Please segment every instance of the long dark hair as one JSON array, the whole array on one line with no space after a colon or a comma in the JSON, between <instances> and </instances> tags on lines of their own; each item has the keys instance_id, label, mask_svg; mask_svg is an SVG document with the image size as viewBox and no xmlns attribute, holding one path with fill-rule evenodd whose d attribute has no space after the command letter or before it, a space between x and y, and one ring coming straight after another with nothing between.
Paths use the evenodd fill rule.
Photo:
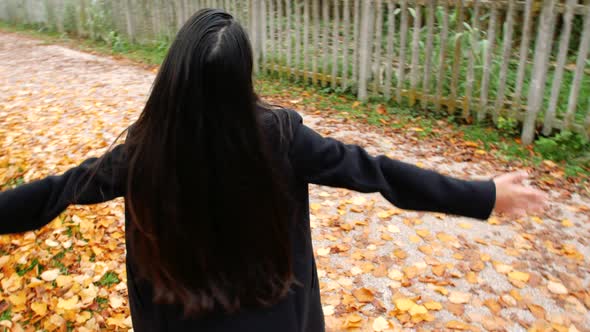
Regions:
<instances>
[{"instance_id":1,"label":"long dark hair","mask_svg":"<svg viewBox=\"0 0 590 332\"><path fill-rule=\"evenodd\" d=\"M127 199L131 216L131 248L141 274L153 284L156 303L182 304L185 314L193 316L213 312L232 313L242 308L272 305L286 295L293 281L291 249L288 232L288 205L284 185L270 156L261 126L259 101L254 91L252 78L253 56L248 38L242 27L226 12L208 9L199 11L181 28L160 69L143 112L127 137L129 164Z\"/></svg>"}]
</instances>

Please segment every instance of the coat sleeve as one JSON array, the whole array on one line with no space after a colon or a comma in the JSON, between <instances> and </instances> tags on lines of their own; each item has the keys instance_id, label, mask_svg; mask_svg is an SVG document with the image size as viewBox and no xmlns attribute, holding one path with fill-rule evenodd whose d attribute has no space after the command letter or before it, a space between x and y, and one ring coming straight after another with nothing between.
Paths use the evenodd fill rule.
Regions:
<instances>
[{"instance_id":1,"label":"coat sleeve","mask_svg":"<svg viewBox=\"0 0 590 332\"><path fill-rule=\"evenodd\" d=\"M466 181L446 176L383 156L372 157L363 148L353 145L346 145L336 140L323 137L300 122L295 130L290 149L290 160L296 174L308 183L345 188L365 193L379 192L391 203L403 209L448 213L484 220L489 218L495 204L495 184L491 181Z\"/></svg>"},{"instance_id":2,"label":"coat sleeve","mask_svg":"<svg viewBox=\"0 0 590 332\"><path fill-rule=\"evenodd\" d=\"M0 234L15 233L23 232L37 229L49 223L70 205L75 204L87 205L105 202L124 195L126 178L126 164L124 158L124 146L120 144L101 158L92 158L85 161L80 165L58 176L51 176L0 193Z\"/></svg>"}]
</instances>

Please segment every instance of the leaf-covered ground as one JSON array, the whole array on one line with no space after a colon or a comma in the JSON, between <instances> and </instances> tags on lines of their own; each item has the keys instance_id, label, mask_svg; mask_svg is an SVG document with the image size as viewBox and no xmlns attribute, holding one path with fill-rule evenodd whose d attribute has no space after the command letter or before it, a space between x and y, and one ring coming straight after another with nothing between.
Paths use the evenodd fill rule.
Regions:
<instances>
[{"instance_id":1,"label":"leaf-covered ground","mask_svg":"<svg viewBox=\"0 0 590 332\"><path fill-rule=\"evenodd\" d=\"M347 190L313 186L311 190L312 227L327 326L331 331L354 330L372 331L425 330L590 331L590 201L549 179L540 184L551 193L551 204L547 214L515 220L492 217L488 223L437 214L401 211L391 206L377 194L359 194ZM5 188L48 175L60 173L89 157L102 154L123 129L137 117L147 96L154 73L141 67L12 34L0 33L0 184ZM70 208L52 223L36 232L0 237L0 325L15 331L66 331L127 330L131 327L126 292L123 203L119 200L95 206ZM420 138L420 128L387 131L323 113L317 106L285 91L265 97L271 101L301 111L307 124L323 134L364 146L373 154L382 154L459 177L469 178L491 176L510 168L491 157L475 143L455 138L444 130L430 139ZM544 175L560 177L559 170ZM542 167L555 167L550 162Z\"/></svg>"}]
</instances>

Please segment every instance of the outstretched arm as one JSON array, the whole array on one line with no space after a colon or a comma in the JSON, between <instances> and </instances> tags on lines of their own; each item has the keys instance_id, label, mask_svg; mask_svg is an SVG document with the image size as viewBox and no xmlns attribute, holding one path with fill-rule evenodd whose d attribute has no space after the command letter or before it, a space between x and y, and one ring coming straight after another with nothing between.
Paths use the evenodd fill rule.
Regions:
<instances>
[{"instance_id":1,"label":"outstretched arm","mask_svg":"<svg viewBox=\"0 0 590 332\"><path fill-rule=\"evenodd\" d=\"M427 170L382 156L372 157L361 147L353 145L346 145L336 140L324 137L300 123L296 128L292 142L290 158L296 173L309 183L346 188L361 192L379 192L391 203L404 209L439 212L481 219L487 219L495 208L497 198L502 205L497 207L500 212L509 212L515 208L509 205L520 204L516 209L523 210L542 207L543 194L538 191L525 187L514 181L506 181L501 178L485 181L467 181L445 176L433 171ZM509 200L520 193L525 194L518 200Z\"/></svg>"},{"instance_id":2,"label":"outstretched arm","mask_svg":"<svg viewBox=\"0 0 590 332\"><path fill-rule=\"evenodd\" d=\"M93 158L87 160L77 167L71 169L59 176L52 176L20 186L14 189L0 193L0 234L15 233L38 229L51 221L72 204L94 204L111 200L124 195L126 178L126 164L124 156L124 146L120 144L101 159Z\"/></svg>"}]
</instances>

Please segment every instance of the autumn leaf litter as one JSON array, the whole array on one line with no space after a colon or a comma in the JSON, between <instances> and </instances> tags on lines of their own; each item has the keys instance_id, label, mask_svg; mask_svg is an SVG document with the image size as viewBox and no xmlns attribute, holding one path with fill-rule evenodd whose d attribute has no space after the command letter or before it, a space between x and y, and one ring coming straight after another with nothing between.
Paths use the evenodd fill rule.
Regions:
<instances>
[{"instance_id":1,"label":"autumn leaf litter","mask_svg":"<svg viewBox=\"0 0 590 332\"><path fill-rule=\"evenodd\" d=\"M312 229L327 328L334 331L349 330L377 331L451 329L457 330L564 331L590 331L590 276L588 260L590 253L590 203L588 199L553 187L551 209L544 215L511 220L494 217L487 223L437 214L401 211L393 207L377 194L360 194L341 189L311 186ZM155 73L132 65L3 32L0 36L0 118L0 182L27 181L67 170L89 156L100 155L140 113ZM0 237L0 263L2 286L0 298L1 325L21 332L32 324L53 332L67 323L82 332L100 328L124 330L131 328L125 282L122 201L116 201L91 207L72 207L50 225L37 232ZM367 147L371 154L382 154L460 177L491 176L506 168L490 158L459 163L444 154L444 144L432 144L419 140L412 130L396 135L332 116L322 118L316 104L306 103L286 93L266 97L273 102L302 111L306 124L324 134Z\"/></svg>"}]
</instances>

